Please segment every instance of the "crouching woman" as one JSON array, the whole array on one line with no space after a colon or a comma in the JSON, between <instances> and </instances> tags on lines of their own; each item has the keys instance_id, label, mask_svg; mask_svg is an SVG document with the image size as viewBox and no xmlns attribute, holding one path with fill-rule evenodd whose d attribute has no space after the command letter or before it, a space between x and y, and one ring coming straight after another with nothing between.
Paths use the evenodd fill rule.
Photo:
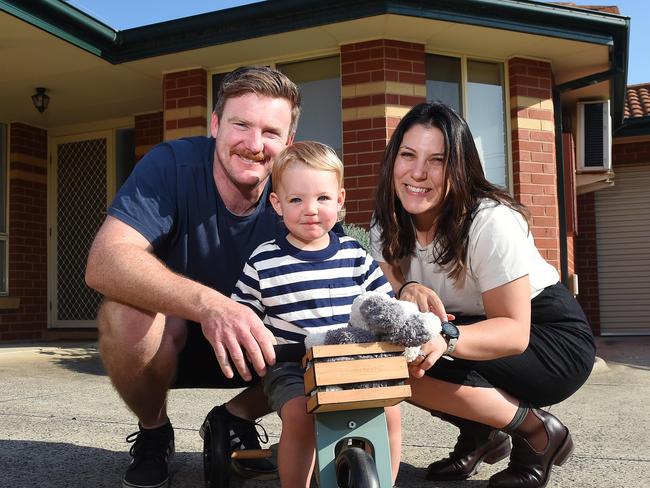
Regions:
<instances>
[{"instance_id":1,"label":"crouching woman","mask_svg":"<svg viewBox=\"0 0 650 488\"><path fill-rule=\"evenodd\" d=\"M430 464L426 478L433 480L464 480L476 473L481 461L494 462L510 456L508 467L490 478L489 488L545 487L553 464L562 465L574 448L568 428L556 417L540 408L566 400L587 380L593 365L595 350L591 329L579 304L560 282L557 271L543 259L534 244L524 207L486 179L468 124L453 110L442 103L423 103L412 108L398 125L387 146L381 171L371 237L374 255L399 298L417 303L421 311L431 310L443 320L454 316L457 326L449 324L438 337L423 346L425 357L411 365L412 402L460 428L459 440L448 458Z\"/></svg>"}]
</instances>

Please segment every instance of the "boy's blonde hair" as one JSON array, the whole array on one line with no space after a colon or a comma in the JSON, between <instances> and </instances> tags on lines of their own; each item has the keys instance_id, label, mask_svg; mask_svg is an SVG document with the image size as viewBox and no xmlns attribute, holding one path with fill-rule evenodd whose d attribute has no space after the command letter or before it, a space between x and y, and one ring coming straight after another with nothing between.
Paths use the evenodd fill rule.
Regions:
<instances>
[{"instance_id":1,"label":"boy's blonde hair","mask_svg":"<svg viewBox=\"0 0 650 488\"><path fill-rule=\"evenodd\" d=\"M287 147L279 154L274 163L272 171L272 177L273 191L277 191L281 183L283 174L290 165L296 163L301 163L315 169L335 172L337 177L339 188L343 188L343 179L344 173L343 164L338 157L332 148L324 144L313 141L298 141Z\"/></svg>"}]
</instances>

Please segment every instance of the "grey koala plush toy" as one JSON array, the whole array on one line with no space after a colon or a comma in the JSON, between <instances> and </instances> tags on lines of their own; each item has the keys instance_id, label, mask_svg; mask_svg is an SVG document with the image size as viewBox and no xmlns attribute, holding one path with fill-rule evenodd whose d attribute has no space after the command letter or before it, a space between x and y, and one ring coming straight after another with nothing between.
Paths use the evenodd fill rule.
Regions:
<instances>
[{"instance_id":1,"label":"grey koala plush toy","mask_svg":"<svg viewBox=\"0 0 650 488\"><path fill-rule=\"evenodd\" d=\"M370 291L360 295L353 302L348 326L343 328L335 329L322 334L311 334L306 337L305 344L307 349L315 345L330 344L345 344L383 341L405 346L404 354L408 363L416 359L420 351L420 347L441 332L441 320L431 312L421 313L415 304L411 302L397 300L383 293Z\"/></svg>"}]
</instances>

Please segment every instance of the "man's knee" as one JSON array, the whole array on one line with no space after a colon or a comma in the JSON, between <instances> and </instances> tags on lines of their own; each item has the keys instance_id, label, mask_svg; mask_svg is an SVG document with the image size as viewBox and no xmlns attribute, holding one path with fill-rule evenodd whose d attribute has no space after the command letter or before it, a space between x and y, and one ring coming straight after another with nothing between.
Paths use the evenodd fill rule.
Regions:
<instances>
[{"instance_id":1,"label":"man's knee","mask_svg":"<svg viewBox=\"0 0 650 488\"><path fill-rule=\"evenodd\" d=\"M147 343L167 343L179 351L184 344L186 333L185 321L158 313L152 313L124 304L109 300L105 300L100 307L98 314L98 327L101 341L107 341L118 343L122 346L135 346Z\"/></svg>"}]
</instances>

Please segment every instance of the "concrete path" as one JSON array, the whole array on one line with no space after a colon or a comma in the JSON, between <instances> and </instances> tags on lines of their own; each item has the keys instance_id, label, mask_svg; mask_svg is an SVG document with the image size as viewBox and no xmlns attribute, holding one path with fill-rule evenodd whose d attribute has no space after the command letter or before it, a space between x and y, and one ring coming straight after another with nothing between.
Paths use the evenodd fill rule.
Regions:
<instances>
[{"instance_id":1,"label":"concrete path","mask_svg":"<svg viewBox=\"0 0 650 488\"><path fill-rule=\"evenodd\" d=\"M0 487L24 488L39 487L119 487L122 474L130 460L125 437L136 429L136 422L112 388L101 366L95 344L42 343L0 345ZM564 488L650 488L650 337L598 338L598 359L588 383L571 398L551 409L570 429L576 445L575 453L564 466L554 469L548 486ZM423 479L427 464L451 451L457 433L454 428L407 404L403 404L404 443L402 464L398 480L399 487L481 488L487 486L487 479L494 473L506 467L507 461L484 467L478 475L466 482L428 482ZM169 410L176 433L176 455L172 463L173 487L203 487L202 444L197 430L212 405L222 403L235 394L235 390L224 391L195 389L171 392ZM276 415L268 415L263 422L273 443L279 439L280 424ZM237 480L232 487L279 487L277 482L255 482Z\"/></svg>"}]
</instances>

